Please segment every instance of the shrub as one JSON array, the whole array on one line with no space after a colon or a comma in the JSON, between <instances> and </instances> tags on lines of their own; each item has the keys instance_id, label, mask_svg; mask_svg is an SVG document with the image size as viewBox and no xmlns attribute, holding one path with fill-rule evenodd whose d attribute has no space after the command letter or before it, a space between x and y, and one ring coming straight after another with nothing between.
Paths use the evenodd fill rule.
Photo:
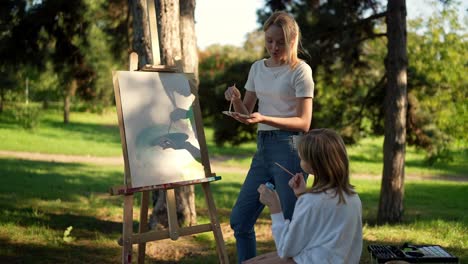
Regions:
<instances>
[{"instance_id":1,"label":"shrub","mask_svg":"<svg viewBox=\"0 0 468 264\"><path fill-rule=\"evenodd\" d=\"M25 129L32 130L36 128L39 124L40 111L40 107L30 104L21 104L16 106L15 107L13 114L14 113L15 120Z\"/></svg>"}]
</instances>

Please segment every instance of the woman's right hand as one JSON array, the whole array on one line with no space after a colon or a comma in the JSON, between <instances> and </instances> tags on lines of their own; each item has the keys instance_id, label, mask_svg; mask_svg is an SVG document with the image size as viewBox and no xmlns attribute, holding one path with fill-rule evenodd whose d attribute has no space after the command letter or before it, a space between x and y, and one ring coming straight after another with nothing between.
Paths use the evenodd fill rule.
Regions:
<instances>
[{"instance_id":1,"label":"woman's right hand","mask_svg":"<svg viewBox=\"0 0 468 264\"><path fill-rule=\"evenodd\" d=\"M241 97L241 94L239 90L236 86L235 84L232 86L228 87L224 94L227 101L231 101L242 98Z\"/></svg>"},{"instance_id":2,"label":"woman's right hand","mask_svg":"<svg viewBox=\"0 0 468 264\"><path fill-rule=\"evenodd\" d=\"M302 195L302 194L306 192L306 184L302 173L296 173L295 176L290 179L288 183L289 185L293 190L296 196Z\"/></svg>"}]
</instances>

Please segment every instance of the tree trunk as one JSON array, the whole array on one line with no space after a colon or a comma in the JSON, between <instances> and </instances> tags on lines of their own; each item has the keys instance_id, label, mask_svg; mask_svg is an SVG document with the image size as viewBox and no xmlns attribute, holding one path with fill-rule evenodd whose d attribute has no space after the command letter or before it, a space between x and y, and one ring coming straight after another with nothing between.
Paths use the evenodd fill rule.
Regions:
<instances>
[{"instance_id":1,"label":"tree trunk","mask_svg":"<svg viewBox=\"0 0 468 264\"><path fill-rule=\"evenodd\" d=\"M180 4L180 22L179 22L181 50L182 54L182 61L183 71L187 73L194 73L194 79L190 81L190 85L196 90L198 90L199 81L198 78L198 63L199 65L198 57L197 42L195 30L195 14L196 0L183 0ZM197 219L195 203L195 194L194 185L184 187L179 190L176 190L176 194L181 202L180 205L183 205L185 209L184 218L185 219L184 224L191 226L197 224Z\"/></svg>"},{"instance_id":2,"label":"tree trunk","mask_svg":"<svg viewBox=\"0 0 468 264\"><path fill-rule=\"evenodd\" d=\"M179 0L156 0L156 8L158 24L158 30L160 38L159 40L161 53L161 64L166 65L174 66L176 60L180 60L182 55L181 46L180 30L179 27L180 15Z\"/></svg>"},{"instance_id":3,"label":"tree trunk","mask_svg":"<svg viewBox=\"0 0 468 264\"><path fill-rule=\"evenodd\" d=\"M64 102L63 110L64 124L68 124L70 119L70 112L71 102L71 98L75 95L77 87L77 81L76 79L72 79L72 80L68 82L68 89L65 91Z\"/></svg>"},{"instance_id":4,"label":"tree trunk","mask_svg":"<svg viewBox=\"0 0 468 264\"><path fill-rule=\"evenodd\" d=\"M185 0L181 1L180 8L180 31L181 47L182 55L183 71L189 73L193 73L195 77L195 84L197 89L199 82L198 77L198 63L199 65L198 57L197 40L195 30L195 20L194 16L195 12L196 2L195 0Z\"/></svg>"},{"instance_id":5,"label":"tree trunk","mask_svg":"<svg viewBox=\"0 0 468 264\"><path fill-rule=\"evenodd\" d=\"M198 56L196 50L196 43L193 39L195 36L194 16L195 2L187 1L183 1L183 7L179 7L179 1L161 0L157 0L155 5L156 9L158 24L159 40L161 55L161 64L166 65L176 65L176 60L182 60L183 71L198 73ZM194 185L175 188L177 217L180 226L196 224L195 197ZM152 229L159 225L167 228L168 224L166 201L166 196L164 191L153 191L153 211L149 223ZM144 39L150 48L149 34L144 36L135 35L135 37ZM185 43L186 54L182 55L182 43ZM183 8L184 18L179 19L181 11L180 8ZM135 50L140 54L141 47L134 46ZM149 28L144 31L149 33ZM138 24L144 26L143 22ZM182 36L181 31L185 33ZM183 26L183 30L179 29Z\"/></svg>"},{"instance_id":6,"label":"tree trunk","mask_svg":"<svg viewBox=\"0 0 468 264\"><path fill-rule=\"evenodd\" d=\"M407 44L406 31L406 5L405 0L389 0L387 7L387 24L388 52L385 64L388 81L386 93L384 101L385 111L385 126L383 175L381 189L378 216L378 223L393 223L401 221L403 210L404 186L404 177L406 133L407 91L407 55L406 48Z\"/></svg>"},{"instance_id":7,"label":"tree trunk","mask_svg":"<svg viewBox=\"0 0 468 264\"><path fill-rule=\"evenodd\" d=\"M68 124L69 123L70 107L70 98L71 96L67 93L64 97L63 115L64 120L64 124Z\"/></svg>"},{"instance_id":8,"label":"tree trunk","mask_svg":"<svg viewBox=\"0 0 468 264\"><path fill-rule=\"evenodd\" d=\"M2 87L0 87L0 113L3 113L4 105L4 88Z\"/></svg>"},{"instance_id":9,"label":"tree trunk","mask_svg":"<svg viewBox=\"0 0 468 264\"><path fill-rule=\"evenodd\" d=\"M133 18L133 49L138 55L138 68L140 68L147 64L152 64L153 62L152 54L151 50L150 33L149 23L147 9L147 0L134 0L130 2L130 7L132 12Z\"/></svg>"}]
</instances>

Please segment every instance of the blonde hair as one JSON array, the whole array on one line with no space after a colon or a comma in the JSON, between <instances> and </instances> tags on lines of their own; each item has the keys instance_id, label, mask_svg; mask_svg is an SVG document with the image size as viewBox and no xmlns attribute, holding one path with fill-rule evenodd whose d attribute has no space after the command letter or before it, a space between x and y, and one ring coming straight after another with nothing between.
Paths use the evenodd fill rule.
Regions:
<instances>
[{"instance_id":1,"label":"blonde hair","mask_svg":"<svg viewBox=\"0 0 468 264\"><path fill-rule=\"evenodd\" d=\"M341 137L334 130L323 128L325 129L314 129L303 135L299 141L298 152L302 160L309 164L314 175L314 180L311 189L307 192L314 193L324 192L331 189L335 189L335 196L338 195L339 199L338 203L346 203L344 193L350 195L355 194L354 187L349 181L349 161L345 145Z\"/></svg>"},{"instance_id":2,"label":"blonde hair","mask_svg":"<svg viewBox=\"0 0 468 264\"><path fill-rule=\"evenodd\" d=\"M288 55L287 62L293 70L297 66L299 62L298 53L300 45L301 33L298 25L294 18L291 15L284 11L276 11L268 18L263 27L263 31L267 31L271 25L275 25L282 28L285 40L286 50Z\"/></svg>"}]
</instances>

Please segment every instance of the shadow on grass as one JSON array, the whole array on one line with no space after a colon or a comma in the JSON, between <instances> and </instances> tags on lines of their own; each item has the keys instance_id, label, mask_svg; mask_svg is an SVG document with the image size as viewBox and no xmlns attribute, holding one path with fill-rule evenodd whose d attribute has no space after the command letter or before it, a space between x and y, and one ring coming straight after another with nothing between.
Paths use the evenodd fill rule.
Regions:
<instances>
[{"instance_id":1,"label":"shadow on grass","mask_svg":"<svg viewBox=\"0 0 468 264\"><path fill-rule=\"evenodd\" d=\"M0 256L2 263L58 263L69 264L74 263L78 264L85 263L120 263L120 257L118 248L114 247L109 247L101 245L81 245L65 244L53 246L54 245L45 245L30 243L12 243L7 239L0 237Z\"/></svg>"},{"instance_id":2,"label":"shadow on grass","mask_svg":"<svg viewBox=\"0 0 468 264\"><path fill-rule=\"evenodd\" d=\"M14 198L17 204L23 204L23 199L28 200L34 198L46 200L76 201L80 195L87 196L94 192L107 192L110 186L121 184L123 172L118 169L112 170L106 170L99 167L94 167L82 164L74 163L60 163L0 158L0 190L0 195L3 199Z\"/></svg>"},{"instance_id":3,"label":"shadow on grass","mask_svg":"<svg viewBox=\"0 0 468 264\"><path fill-rule=\"evenodd\" d=\"M121 229L116 222L99 220L94 217L78 214L84 210L76 207L84 203L90 203L90 213L98 207L112 206L120 206L121 202L114 199L100 201L96 194L105 193L112 184L116 185L123 176L117 171L105 171L98 168L79 164L65 163L56 163L8 159L0 158L0 206L0 223L15 223L20 226L41 225L54 229L63 230L69 226L77 228L100 230L103 234L107 234L110 230L117 230Z\"/></svg>"},{"instance_id":4,"label":"shadow on grass","mask_svg":"<svg viewBox=\"0 0 468 264\"><path fill-rule=\"evenodd\" d=\"M98 219L94 217L67 213L49 213L31 208L20 208L1 203L1 208L0 223L6 224L9 223L13 223L19 227L24 227L35 226L46 227L53 230L64 231L67 227L72 226L74 235L78 235L82 238L86 238L90 239L95 238L96 232L102 235L108 235L110 234L119 235L122 228L121 222L110 221ZM135 227L137 226L137 222L135 222Z\"/></svg>"},{"instance_id":5,"label":"shadow on grass","mask_svg":"<svg viewBox=\"0 0 468 264\"><path fill-rule=\"evenodd\" d=\"M61 235L68 226L73 226L73 235L81 239L71 244L66 244L59 238L42 246L42 242L26 241L11 241L8 235L9 230L2 230L6 235L0 235L0 259L16 263L120 263L120 247L98 242L100 237L115 240L121 235L121 222L99 219L96 212L110 207L121 208L122 199L114 199L103 201L96 200L90 207L93 212L78 208L83 200L93 203L93 195L100 193L104 195L110 186L119 185L123 178L121 168L105 168L79 164L28 161L0 158L0 224L20 229L32 226L45 227ZM405 189L405 218L396 230L410 230L415 226L421 229L432 228L434 220L440 220L444 226L439 231L455 223L462 230L468 230L468 218L464 215L468 210L466 199L468 191L468 184L452 182L407 182ZM211 186L220 222L225 224L229 222L229 215L242 183L233 180L231 174L229 180L214 182ZM363 222L377 229L375 225L380 187L377 180L361 180L357 182L364 211ZM147 263L218 263L218 258L213 243L203 239L195 240L198 245L195 250L186 254L179 261L172 261L146 256ZM383 244L409 242L414 241L391 241L385 238L377 238L372 240L365 240L361 263L371 263L366 248L367 244ZM196 195L197 203L202 203L202 208L197 209L199 216L208 219L203 193L200 185L196 185ZM461 262L468 259L467 249L460 246L445 247L451 253L461 258ZM273 241L261 241L258 245L259 254L275 250ZM235 263L235 245L230 237L226 245L230 261ZM269 221L269 215L265 213L261 215L261 221ZM46 241L48 234L38 234ZM135 231L138 225L134 222Z\"/></svg>"},{"instance_id":6,"label":"shadow on grass","mask_svg":"<svg viewBox=\"0 0 468 264\"><path fill-rule=\"evenodd\" d=\"M402 237L406 237L403 233L413 230L415 232L430 232L433 228L437 229L436 233L456 225L462 230L468 230L468 218L465 214L468 210L468 203L466 203L466 199L468 191L468 184L464 183L462 184L455 182L431 182L419 181L406 183L404 220L393 229L396 231L401 229ZM374 184L378 181L361 181L360 184L373 184L374 187L359 193L361 199L363 204L363 222L369 226L378 230L380 227L376 224L376 220L380 190L380 186ZM373 240L365 239L360 263L371 263L369 254L366 247L370 244L383 244L400 245L406 242L417 244L417 241L395 241L383 235L383 238L377 238ZM238 191L233 191L230 187L230 183L222 183L222 181L217 183L213 191L216 198L223 195L230 196L235 200ZM460 263L464 263L463 260L468 260L468 253L465 247L453 245L444 247L447 251L460 258ZM257 243L257 247L259 254L275 251L274 241L262 241ZM219 209L218 215L223 223L229 220L229 208L230 203L227 203ZM178 263L202 263L200 258L193 256L190 258L184 258ZM431 241L440 241L441 237L434 238L430 237L417 238L428 241L426 244L438 244L429 242ZM216 254L214 253L206 258L211 260L205 263L217 263ZM228 252L235 252L235 245L231 244L226 246L228 247ZM261 220L269 220L269 214L261 214ZM235 260L235 256L229 253L231 262ZM393 232L391 225L389 232ZM234 187L239 189L241 185ZM450 240L444 242L450 244ZM217 205L221 203L217 200ZM199 246L203 246L202 242Z\"/></svg>"},{"instance_id":7,"label":"shadow on grass","mask_svg":"<svg viewBox=\"0 0 468 264\"><path fill-rule=\"evenodd\" d=\"M109 187L120 183L123 177L120 169L94 167L81 164L41 162L0 158L0 259L9 263L116 263L120 262L120 249L116 241L121 234L122 226L121 222L98 218L99 212L112 208L121 207L121 200L114 199L106 193ZM62 238L63 232L70 226L74 227L71 236L78 238L73 243L65 243ZM134 222L135 230L138 223Z\"/></svg>"},{"instance_id":8,"label":"shadow on grass","mask_svg":"<svg viewBox=\"0 0 468 264\"><path fill-rule=\"evenodd\" d=\"M425 220L440 219L446 221L458 221L463 223L468 229L468 216L463 213L468 211L468 205L467 201L468 187L467 183L436 181L413 181L405 183L404 210L404 214L403 223L411 223L416 221ZM377 214L380 191L380 185L377 185L370 189L358 192L363 205L363 221L374 226Z\"/></svg>"}]
</instances>

